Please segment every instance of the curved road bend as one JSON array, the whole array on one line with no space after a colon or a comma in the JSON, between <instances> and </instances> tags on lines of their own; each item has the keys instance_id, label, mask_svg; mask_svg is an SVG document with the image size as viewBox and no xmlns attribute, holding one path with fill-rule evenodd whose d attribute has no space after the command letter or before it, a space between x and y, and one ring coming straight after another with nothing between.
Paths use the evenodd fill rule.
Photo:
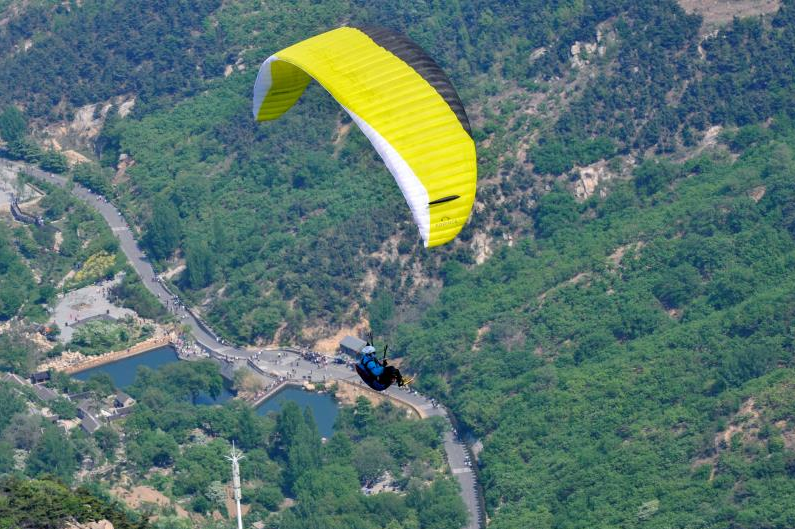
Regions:
<instances>
[{"instance_id":1,"label":"curved road bend","mask_svg":"<svg viewBox=\"0 0 795 529\"><path fill-rule=\"evenodd\" d=\"M74 184L72 194L90 205L102 215L119 241L122 250L148 290L158 297L161 303L180 317L185 316L182 321L189 325L194 336L201 344L219 354L235 354L235 350L223 344L204 329L193 315L186 311L173 310L172 295L157 279L153 268L137 245L129 226L121 214L112 204L78 184ZM2 160L0 163L8 167L23 169L26 173L39 179L63 188L67 186L67 179L61 176L46 172L27 164ZM237 351L238 356L241 352L247 357L248 351Z\"/></svg>"},{"instance_id":2,"label":"curved road bend","mask_svg":"<svg viewBox=\"0 0 795 529\"><path fill-rule=\"evenodd\" d=\"M311 378L313 370L316 378L321 372L317 366L294 353L286 351L267 351L259 352L233 348L223 343L189 311L174 306L171 293L159 282L153 269L138 246L131 230L119 211L110 203L77 183L73 185L72 194L90 205L102 215L119 241L122 250L148 290L156 296L162 304L181 318L183 323L189 325L196 341L217 355L225 355L234 360L245 361L254 358L259 363L271 363L294 367L295 371L294 378ZM444 447L451 470L461 487L461 496L469 513L469 519L466 529L479 529L485 526L478 496L476 478L472 469L467 463L467 451L465 446L454 437L451 426L444 434ZM434 407L428 398L414 392L390 388L386 393L392 398L406 403L430 416L442 416L450 424L448 413L444 407ZM12 169L21 170L34 177L63 188L67 186L68 180L64 177L47 172L28 164L0 159L0 164ZM327 376L355 380L349 369L339 365L332 364L320 369Z\"/></svg>"}]
</instances>

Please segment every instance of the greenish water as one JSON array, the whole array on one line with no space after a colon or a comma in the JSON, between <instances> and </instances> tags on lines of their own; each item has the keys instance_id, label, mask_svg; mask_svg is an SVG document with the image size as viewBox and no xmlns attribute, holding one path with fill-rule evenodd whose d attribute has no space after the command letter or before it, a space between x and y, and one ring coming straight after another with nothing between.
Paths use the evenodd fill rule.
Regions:
<instances>
[{"instance_id":1,"label":"greenish water","mask_svg":"<svg viewBox=\"0 0 795 529\"><path fill-rule=\"evenodd\" d=\"M320 435L329 438L333 433L333 425L338 412L338 404L330 395L304 391L298 388L288 387L276 394L257 408L257 413L262 416L270 412L278 412L285 401L295 401L302 409L309 406L312 411L316 421ZM105 373L110 376L117 388L124 389L131 385L134 381L138 367L144 366L155 370L167 364L179 361L175 350L170 345L141 354L79 372L72 376L77 379L85 381L93 375L99 373ZM208 395L202 395L198 398L196 403L201 405L218 404L231 399L233 395L226 386L223 392L218 398L213 399Z\"/></svg>"},{"instance_id":2,"label":"greenish water","mask_svg":"<svg viewBox=\"0 0 795 529\"><path fill-rule=\"evenodd\" d=\"M138 367L143 366L155 370L167 364L179 361L176 351L170 345L138 355L130 357L111 363L106 364L74 374L74 378L85 381L93 375L99 373L105 373L110 376L117 388L125 389L134 382ZM221 403L233 397L226 384L222 393L215 400L208 395L200 395L195 403L204 405Z\"/></svg>"},{"instance_id":3,"label":"greenish water","mask_svg":"<svg viewBox=\"0 0 795 529\"><path fill-rule=\"evenodd\" d=\"M335 399L328 394L321 394L304 390L299 388L289 386L274 395L257 408L257 413L262 416L272 412L278 412L286 401L296 402L302 409L308 406L312 410L320 435L329 439L333 433L333 426L339 410L339 406Z\"/></svg>"},{"instance_id":4,"label":"greenish water","mask_svg":"<svg viewBox=\"0 0 795 529\"><path fill-rule=\"evenodd\" d=\"M130 357L111 363L106 364L75 373L73 377L79 380L85 381L93 375L100 373L106 373L113 379L114 383L118 388L123 389L132 384L135 378L138 366L145 366L152 369L156 369L164 365L178 360L175 350L170 347L163 347L142 354Z\"/></svg>"}]
</instances>

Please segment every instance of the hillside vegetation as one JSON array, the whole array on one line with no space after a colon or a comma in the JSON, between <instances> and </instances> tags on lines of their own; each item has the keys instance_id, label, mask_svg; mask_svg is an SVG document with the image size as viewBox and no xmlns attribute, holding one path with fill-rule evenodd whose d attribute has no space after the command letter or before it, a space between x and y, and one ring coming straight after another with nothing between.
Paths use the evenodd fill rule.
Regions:
<instances>
[{"instance_id":1,"label":"hillside vegetation","mask_svg":"<svg viewBox=\"0 0 795 529\"><path fill-rule=\"evenodd\" d=\"M491 528L635 527L792 528L795 524L795 410L793 406L795 325L795 1L784 0L771 15L735 19L715 31L672 1L541 1L366 2L353 0L275 4L250 1L182 3L85 1L12 3L0 32L0 103L7 156L43 158L26 147L53 121L70 120L82 104L105 104L106 115L89 164L72 169L72 178L112 198L135 223L149 255L161 270L185 264L174 285L226 337L239 343L307 342L365 320L402 355L422 390L449 404L464 426L485 442L480 465ZM275 123L255 124L250 115L250 91L259 62L284 46L340 24L381 24L406 32L448 71L470 115L479 155L478 200L470 222L453 245L425 252L399 192L365 138L321 88L314 84L291 111ZM2 260L15 270L23 262L6 242ZM120 115L114 98L136 99L131 114ZM407 499L404 507L422 512L423 502ZM298 526L297 509L281 519Z\"/></svg>"},{"instance_id":2,"label":"hillside vegetation","mask_svg":"<svg viewBox=\"0 0 795 529\"><path fill-rule=\"evenodd\" d=\"M18 102L34 123L71 116L79 105L104 102L118 95L136 99L132 114L122 119L112 107L96 142L96 156L111 169L125 154L124 171L80 171L79 180L116 199L137 222L150 254L165 266L175 258L188 265L177 286L206 311L208 319L228 337L243 343L272 341L280 328L280 338L311 341L337 327L359 321L373 296L407 308L402 315L410 320L434 298L441 281L441 265L453 260L469 266L493 253L508 238L523 238L536 232L531 211L553 181L579 181L578 167L605 160L608 178L626 177L637 160L654 153L679 155L697 147L710 127L755 124L786 110L793 96L793 6L787 1L771 19L741 19L702 42L699 17L687 14L674 2L600 2L598 6L559 2L418 4L409 11L389 1L376 8L345 1L261 10L246 2L202 3L189 10L153 1L127 8L125 2L74 4L34 3L0 29L8 49L25 49L1 58L7 86L0 103ZM255 124L249 114L249 93L258 63L280 47L341 23L390 25L411 35L449 72L471 114L481 159L478 209L455 245L433 252L424 252L395 185L360 131L352 128L335 102L316 85L277 123ZM46 70L53 83L45 86L38 81ZM87 28L98 28L89 41Z\"/></svg>"},{"instance_id":3,"label":"hillside vegetation","mask_svg":"<svg viewBox=\"0 0 795 529\"><path fill-rule=\"evenodd\" d=\"M463 526L468 515L444 460L441 434L446 425L441 419L421 420L406 417L405 410L386 403L375 407L363 396L352 406L341 407L332 437L323 442L310 409L288 401L279 412L262 417L246 402L230 400L222 405L195 405L197 396L218 397L224 381L212 360L170 363L156 371L142 367L128 389L137 402L126 420L104 424L90 435L80 428L62 429L77 413L76 404L62 397L43 403L30 387L0 380L0 529L65 528L69 521L111 520L115 527L165 529L225 529L231 526L226 495L231 471L226 456L234 444L246 454L240 469L246 528L257 522L284 529L307 527L381 529L453 529ZM61 393L90 393L101 402L117 394L111 378L105 374L94 375L84 383L57 373L49 384ZM157 501L133 503L135 516L120 507L122 499L129 502L135 491L145 490ZM50 409L57 425L41 416L44 406ZM366 495L363 489L379 488L379 494Z\"/></svg>"},{"instance_id":4,"label":"hillside vegetation","mask_svg":"<svg viewBox=\"0 0 795 529\"><path fill-rule=\"evenodd\" d=\"M557 190L542 198L534 218L545 237L523 242L473 271L451 267L441 298L417 325L399 327L395 336L427 390L452 403L459 417L485 440L482 474L494 527L788 527L793 521L795 422L792 397L795 344L795 168L793 131L784 119L773 124L775 139L746 150L738 159L701 157L681 165L649 163L639 167L634 182L618 186L608 198L578 205L566 194Z\"/></svg>"}]
</instances>

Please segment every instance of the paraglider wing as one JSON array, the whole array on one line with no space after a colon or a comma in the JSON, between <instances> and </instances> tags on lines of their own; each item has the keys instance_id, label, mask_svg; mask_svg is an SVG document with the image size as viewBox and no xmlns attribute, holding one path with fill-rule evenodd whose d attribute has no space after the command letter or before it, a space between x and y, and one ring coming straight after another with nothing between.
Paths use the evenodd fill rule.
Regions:
<instances>
[{"instance_id":1,"label":"paraglider wing","mask_svg":"<svg viewBox=\"0 0 795 529\"><path fill-rule=\"evenodd\" d=\"M444 72L418 45L405 36L388 29L343 27L315 36L278 52L262 63L254 88L253 115L259 121L276 119L295 103L314 77L344 108L374 146L398 184L408 204L426 247L441 245L453 239L466 223L474 201L476 184L476 153L467 116L458 96Z\"/></svg>"}]
</instances>

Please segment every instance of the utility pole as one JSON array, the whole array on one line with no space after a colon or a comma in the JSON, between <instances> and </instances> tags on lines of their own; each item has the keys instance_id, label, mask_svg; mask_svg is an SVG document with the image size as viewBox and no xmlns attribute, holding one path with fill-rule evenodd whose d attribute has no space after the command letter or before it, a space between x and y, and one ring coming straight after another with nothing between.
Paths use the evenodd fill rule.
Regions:
<instances>
[{"instance_id":1,"label":"utility pole","mask_svg":"<svg viewBox=\"0 0 795 529\"><path fill-rule=\"evenodd\" d=\"M234 440L232 446L231 455L225 457L232 462L233 490L233 495L236 502L236 510L238 526L238 529L243 529L241 509L240 503L241 499L241 487L239 467L239 461L244 458L244 455L235 449Z\"/></svg>"}]
</instances>

